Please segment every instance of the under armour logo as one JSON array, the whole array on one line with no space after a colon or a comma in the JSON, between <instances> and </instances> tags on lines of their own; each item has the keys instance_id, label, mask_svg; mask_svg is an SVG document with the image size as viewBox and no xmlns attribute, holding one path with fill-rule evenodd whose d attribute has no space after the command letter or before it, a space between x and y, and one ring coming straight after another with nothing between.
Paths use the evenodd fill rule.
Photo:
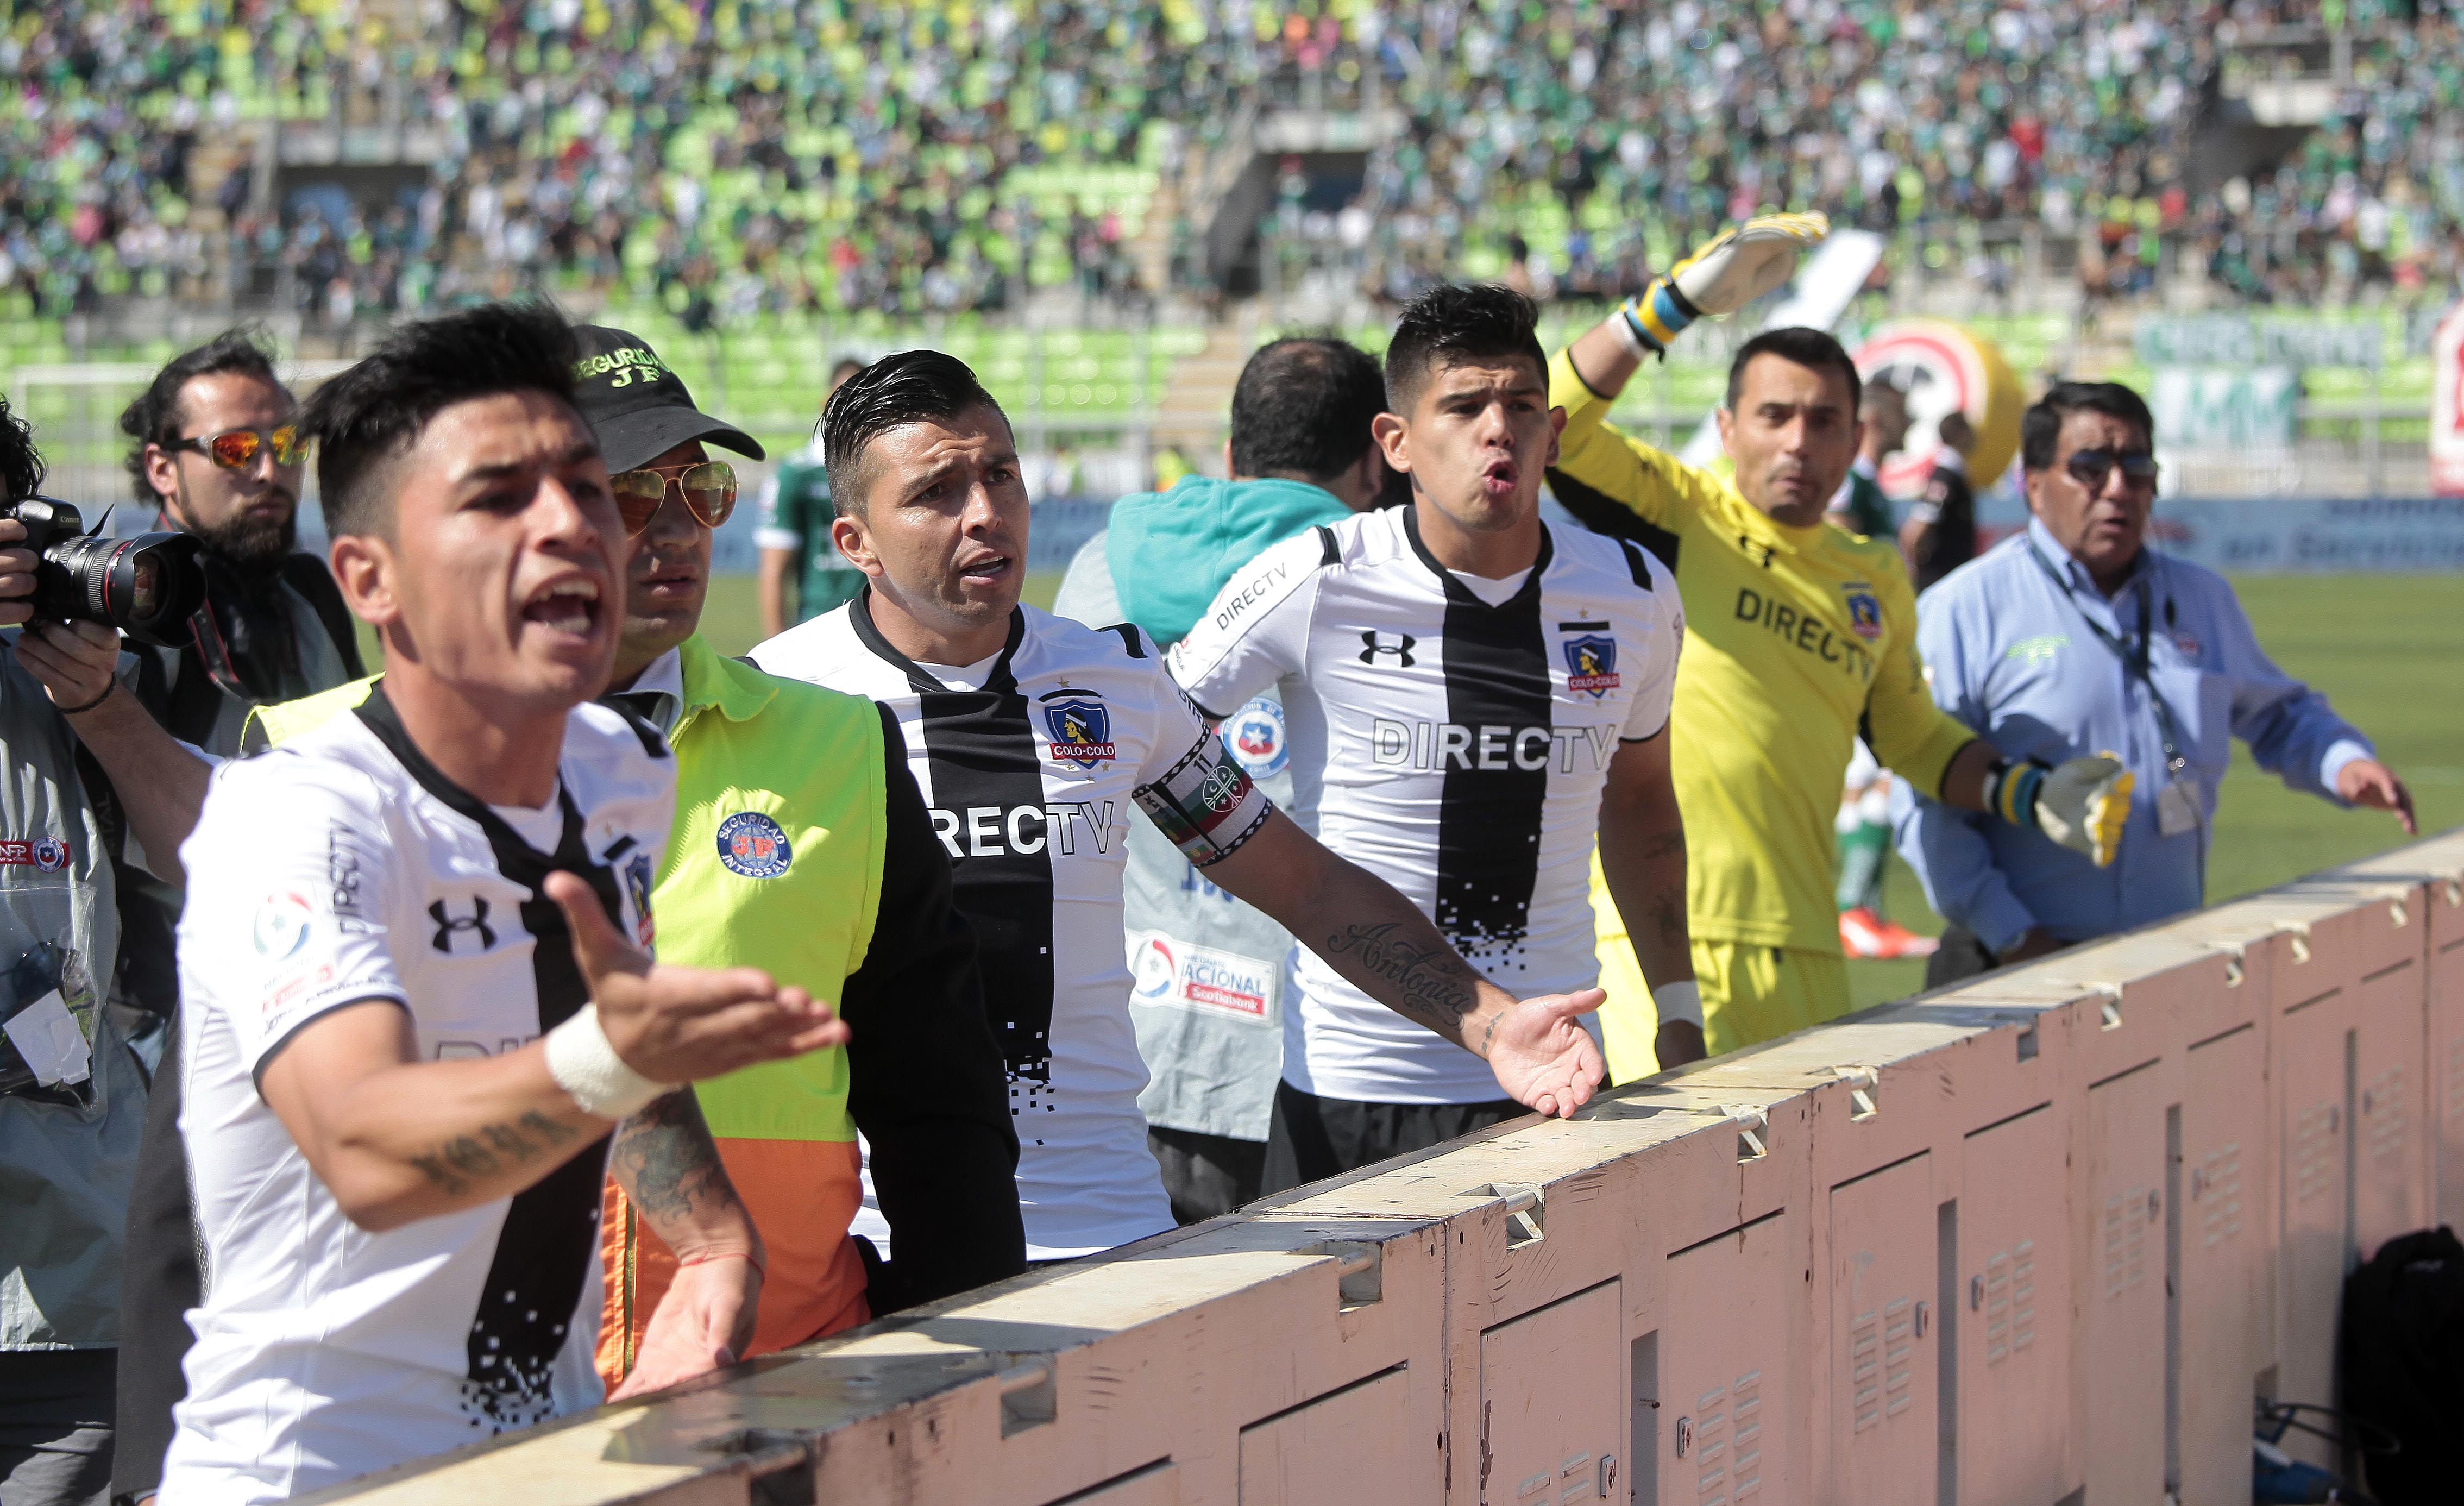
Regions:
<instances>
[{"instance_id":1,"label":"under armour logo","mask_svg":"<svg viewBox=\"0 0 2464 1506\"><path fill-rule=\"evenodd\" d=\"M1759 550L1762 568L1770 569L1772 565L1774 551L1769 544L1757 544L1747 535L1742 533L1737 537L1741 550L1750 556Z\"/></svg>"},{"instance_id":2,"label":"under armour logo","mask_svg":"<svg viewBox=\"0 0 2464 1506\"><path fill-rule=\"evenodd\" d=\"M443 899L432 901L427 911L437 926L430 944L438 953L452 955L456 936L466 932L475 933L480 953L493 949L496 941L495 931L486 922L490 908L486 898L473 897L473 912L468 916L456 916L450 913Z\"/></svg>"},{"instance_id":3,"label":"under armour logo","mask_svg":"<svg viewBox=\"0 0 2464 1506\"><path fill-rule=\"evenodd\" d=\"M1360 634L1365 647L1358 656L1364 664L1375 664L1379 655L1394 655L1401 668L1412 668L1416 662L1412 651L1418 640L1410 634L1383 634L1374 631L1365 631ZM1391 637L1395 642L1383 641Z\"/></svg>"}]
</instances>

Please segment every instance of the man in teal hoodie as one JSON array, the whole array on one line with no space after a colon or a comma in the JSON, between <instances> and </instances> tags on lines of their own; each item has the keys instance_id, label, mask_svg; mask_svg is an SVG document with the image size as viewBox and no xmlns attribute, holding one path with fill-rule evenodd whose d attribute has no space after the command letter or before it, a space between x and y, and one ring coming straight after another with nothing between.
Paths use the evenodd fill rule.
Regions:
<instances>
[{"instance_id":1,"label":"man in teal hoodie","mask_svg":"<svg viewBox=\"0 0 2464 1506\"><path fill-rule=\"evenodd\" d=\"M1293 338L1269 343L1251 356L1234 390L1227 457L1232 480L1189 476L1165 492L1130 495L1114 504L1108 530L1089 542L1069 565L1054 610L1097 628L1131 621L1166 649L1188 633L1234 572L1273 543L1379 503L1392 476L1369 427L1386 404L1382 370L1375 358L1335 338ZM1275 1087L1281 1076L1285 962L1292 938L1278 924L1208 881L1150 824L1132 822L1125 897L1137 1039L1152 1078L1140 1100L1176 1217L1185 1224L1231 1210L1257 1196ZM1236 759L1281 808L1295 812L1280 698L1270 694L1252 700L1224 720L1220 733Z\"/></svg>"}]
</instances>

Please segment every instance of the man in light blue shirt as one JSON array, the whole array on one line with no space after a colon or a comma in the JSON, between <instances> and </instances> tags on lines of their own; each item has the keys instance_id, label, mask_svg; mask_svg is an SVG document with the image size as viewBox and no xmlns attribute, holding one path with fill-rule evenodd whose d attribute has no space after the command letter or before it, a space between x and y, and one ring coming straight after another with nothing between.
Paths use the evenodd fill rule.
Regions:
<instances>
[{"instance_id":1,"label":"man in light blue shirt","mask_svg":"<svg viewBox=\"0 0 2464 1506\"><path fill-rule=\"evenodd\" d=\"M2409 791L2321 695L2284 675L2264 653L2230 585L2216 573L2144 546L2156 483L2151 417L2142 399L2121 384L2058 383L2024 416L2023 467L2032 520L2026 531L1951 574L1920 599L1918 639L1935 701L2014 760L2057 764L2076 755L2110 752L2136 776L2119 857L2105 869L2040 834L1899 790L1893 806L1898 845L1949 926L1925 978L1931 987L2200 906L2215 804L2233 736L2244 740L2257 764L2295 787L2341 804L2393 810L2408 834L2416 830Z\"/></svg>"}]
</instances>

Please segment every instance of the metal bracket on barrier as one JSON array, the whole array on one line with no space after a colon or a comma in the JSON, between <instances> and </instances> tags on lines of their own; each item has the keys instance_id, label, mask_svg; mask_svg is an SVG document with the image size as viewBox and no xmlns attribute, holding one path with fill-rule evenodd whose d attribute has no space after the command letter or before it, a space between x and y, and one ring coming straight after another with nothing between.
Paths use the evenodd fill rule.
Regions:
<instances>
[{"instance_id":1,"label":"metal bracket on barrier","mask_svg":"<svg viewBox=\"0 0 2464 1506\"><path fill-rule=\"evenodd\" d=\"M2409 908L2403 896L2389 899L2389 916L2393 927L2400 929L2409 925Z\"/></svg>"},{"instance_id":2,"label":"metal bracket on barrier","mask_svg":"<svg viewBox=\"0 0 2464 1506\"><path fill-rule=\"evenodd\" d=\"M1002 1436L1007 1437L1031 1427L1053 1421L1056 1414L1056 1364L1049 1355L1011 1366L998 1373L996 1384L1001 1398Z\"/></svg>"},{"instance_id":3,"label":"metal bracket on barrier","mask_svg":"<svg viewBox=\"0 0 2464 1506\"><path fill-rule=\"evenodd\" d=\"M1507 1219L1507 1249L1511 1251L1545 1238L1545 1212L1541 1191L1536 1185L1514 1184L1491 1184L1465 1191L1466 1197L1501 1199L1501 1210Z\"/></svg>"},{"instance_id":4,"label":"metal bracket on barrier","mask_svg":"<svg viewBox=\"0 0 2464 1506\"><path fill-rule=\"evenodd\" d=\"M2277 931L2291 937L2290 948L2296 964L2307 963L2311 959L2312 951L2310 941L2311 928L2307 922L2281 920L2277 922Z\"/></svg>"},{"instance_id":5,"label":"metal bracket on barrier","mask_svg":"<svg viewBox=\"0 0 2464 1506\"><path fill-rule=\"evenodd\" d=\"M1763 1159L1768 1153L1766 1139L1768 1132L1767 1116L1763 1111L1740 1105L1723 1106L1727 1118L1737 1125L1738 1142L1738 1162L1742 1163Z\"/></svg>"},{"instance_id":6,"label":"metal bracket on barrier","mask_svg":"<svg viewBox=\"0 0 2464 1506\"><path fill-rule=\"evenodd\" d=\"M1382 1246L1373 1242L1331 1239L1312 1245L1307 1251L1335 1258L1340 1306L1347 1309L1377 1302L1382 1299Z\"/></svg>"},{"instance_id":7,"label":"metal bracket on barrier","mask_svg":"<svg viewBox=\"0 0 2464 1506\"><path fill-rule=\"evenodd\" d=\"M2246 979L2246 943L2238 941L2210 941L2208 946L2223 955L2225 960L2225 983L2228 987L2240 987Z\"/></svg>"},{"instance_id":8,"label":"metal bracket on barrier","mask_svg":"<svg viewBox=\"0 0 2464 1506\"><path fill-rule=\"evenodd\" d=\"M1850 1121L1857 1122L1870 1119L1878 1116L1878 1074L1871 1066L1835 1066L1830 1070L1848 1087L1851 1107Z\"/></svg>"},{"instance_id":9,"label":"metal bracket on barrier","mask_svg":"<svg viewBox=\"0 0 2464 1506\"><path fill-rule=\"evenodd\" d=\"M2442 887L2447 901L2451 908L2464 907L2464 873L2444 879Z\"/></svg>"},{"instance_id":10,"label":"metal bracket on barrier","mask_svg":"<svg viewBox=\"0 0 2464 1506\"><path fill-rule=\"evenodd\" d=\"M810 1447L797 1434L767 1428L743 1428L700 1446L709 1451L746 1460L747 1499L759 1506L812 1506L816 1499Z\"/></svg>"},{"instance_id":11,"label":"metal bracket on barrier","mask_svg":"<svg viewBox=\"0 0 2464 1506\"><path fill-rule=\"evenodd\" d=\"M2113 983L2092 983L2085 986L2092 991L2101 996L2100 1008L2100 1030L2107 1031L2121 1029L2124 1022L2123 1004L2123 991L2121 986Z\"/></svg>"}]
</instances>

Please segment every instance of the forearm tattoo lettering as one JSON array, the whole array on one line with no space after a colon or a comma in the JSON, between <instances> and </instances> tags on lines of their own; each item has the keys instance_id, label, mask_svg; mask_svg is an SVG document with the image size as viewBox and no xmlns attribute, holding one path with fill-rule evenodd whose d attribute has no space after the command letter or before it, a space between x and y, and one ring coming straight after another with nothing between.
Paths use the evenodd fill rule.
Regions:
<instances>
[{"instance_id":1,"label":"forearm tattoo lettering","mask_svg":"<svg viewBox=\"0 0 2464 1506\"><path fill-rule=\"evenodd\" d=\"M516 1121L491 1124L471 1135L454 1137L428 1154L415 1154L409 1159L428 1180L449 1195L461 1195L475 1182L530 1162L573 1141L580 1132L534 1110Z\"/></svg>"},{"instance_id":2,"label":"forearm tattoo lettering","mask_svg":"<svg viewBox=\"0 0 2464 1506\"><path fill-rule=\"evenodd\" d=\"M1397 922L1388 921L1366 925L1351 925L1327 937L1321 951L1330 960L1349 954L1371 975L1392 984L1399 996L1395 1006L1409 1017L1442 1032L1459 1030L1462 1020L1477 1007L1474 986L1478 976L1443 944L1422 945L1404 933Z\"/></svg>"}]
</instances>

